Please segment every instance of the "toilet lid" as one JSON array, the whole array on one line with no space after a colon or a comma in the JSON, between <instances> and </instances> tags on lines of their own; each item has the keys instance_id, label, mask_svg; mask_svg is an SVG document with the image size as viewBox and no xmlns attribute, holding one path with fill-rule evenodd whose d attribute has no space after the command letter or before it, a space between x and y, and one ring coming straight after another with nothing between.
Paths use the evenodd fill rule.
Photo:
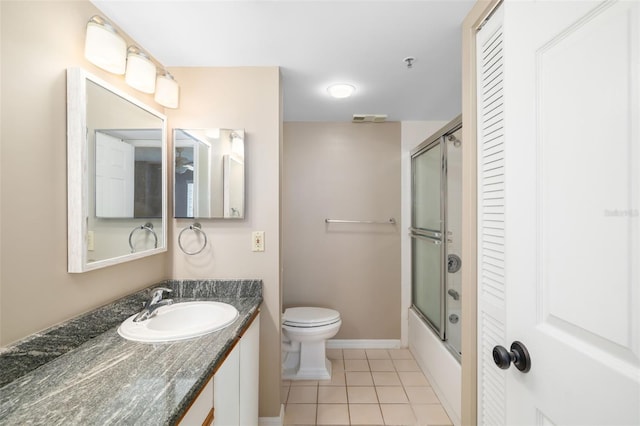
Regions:
<instances>
[{"instance_id":1,"label":"toilet lid","mask_svg":"<svg viewBox=\"0 0 640 426\"><path fill-rule=\"evenodd\" d=\"M340 315L338 311L326 308L308 307L297 307L286 309L283 316L283 323L286 325L302 327L321 326L331 324L340 320Z\"/></svg>"}]
</instances>

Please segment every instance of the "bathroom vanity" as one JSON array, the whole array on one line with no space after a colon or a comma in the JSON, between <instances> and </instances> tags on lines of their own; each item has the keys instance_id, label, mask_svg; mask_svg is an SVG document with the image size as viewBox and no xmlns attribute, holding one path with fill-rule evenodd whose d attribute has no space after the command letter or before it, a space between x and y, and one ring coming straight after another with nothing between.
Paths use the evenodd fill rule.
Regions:
<instances>
[{"instance_id":1,"label":"bathroom vanity","mask_svg":"<svg viewBox=\"0 0 640 426\"><path fill-rule=\"evenodd\" d=\"M187 424L250 424L257 423L259 330L259 307L262 301L262 284L260 280L212 281L172 281L165 281L17 343L0 353L0 378L4 384L0 391L0 424ZM159 286L173 288L172 298L177 301L196 300L215 300L231 304L238 309L239 317L228 327L200 337L168 343L141 343L123 339L116 330L123 320L140 310L141 302L148 298L152 289Z\"/></svg>"},{"instance_id":2,"label":"bathroom vanity","mask_svg":"<svg viewBox=\"0 0 640 426\"><path fill-rule=\"evenodd\" d=\"M259 331L259 312L237 341L233 348L228 351L223 361L216 370L213 376L202 389L179 422L180 425L257 425L258 413Z\"/></svg>"}]
</instances>

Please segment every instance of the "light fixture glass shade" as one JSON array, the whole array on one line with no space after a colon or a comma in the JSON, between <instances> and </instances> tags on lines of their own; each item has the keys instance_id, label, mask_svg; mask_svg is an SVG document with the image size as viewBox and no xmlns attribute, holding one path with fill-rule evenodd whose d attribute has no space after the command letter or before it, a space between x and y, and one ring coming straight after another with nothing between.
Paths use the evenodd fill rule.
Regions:
<instances>
[{"instance_id":1,"label":"light fixture glass shade","mask_svg":"<svg viewBox=\"0 0 640 426\"><path fill-rule=\"evenodd\" d=\"M156 102L168 108L178 108L179 102L179 85L169 73L164 74L157 75L156 88L156 92L154 98Z\"/></svg>"},{"instance_id":2,"label":"light fixture glass shade","mask_svg":"<svg viewBox=\"0 0 640 426\"><path fill-rule=\"evenodd\" d=\"M349 84L339 83L341 84L334 84L328 87L327 90L330 95L335 98L347 98L351 96L355 91L355 87Z\"/></svg>"},{"instance_id":3,"label":"light fixture glass shade","mask_svg":"<svg viewBox=\"0 0 640 426\"><path fill-rule=\"evenodd\" d=\"M93 16L87 25L85 44L85 58L97 66L112 73L121 75L125 73L127 49L125 40L118 34L114 28L98 16Z\"/></svg>"},{"instance_id":4,"label":"light fixture glass shade","mask_svg":"<svg viewBox=\"0 0 640 426\"><path fill-rule=\"evenodd\" d=\"M128 51L125 79L126 83L132 87L144 93L152 93L155 91L156 79L156 68L153 62L142 52L135 48L130 47Z\"/></svg>"}]
</instances>

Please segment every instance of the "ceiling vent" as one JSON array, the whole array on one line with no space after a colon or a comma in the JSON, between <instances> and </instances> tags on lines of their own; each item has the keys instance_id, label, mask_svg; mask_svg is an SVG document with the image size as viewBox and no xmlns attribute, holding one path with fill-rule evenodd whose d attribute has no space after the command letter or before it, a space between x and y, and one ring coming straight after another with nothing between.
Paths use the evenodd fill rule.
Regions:
<instances>
[{"instance_id":1,"label":"ceiling vent","mask_svg":"<svg viewBox=\"0 0 640 426\"><path fill-rule=\"evenodd\" d=\"M385 122L387 118L387 114L376 114L378 115L370 114L354 114L352 120L353 123L380 123Z\"/></svg>"}]
</instances>

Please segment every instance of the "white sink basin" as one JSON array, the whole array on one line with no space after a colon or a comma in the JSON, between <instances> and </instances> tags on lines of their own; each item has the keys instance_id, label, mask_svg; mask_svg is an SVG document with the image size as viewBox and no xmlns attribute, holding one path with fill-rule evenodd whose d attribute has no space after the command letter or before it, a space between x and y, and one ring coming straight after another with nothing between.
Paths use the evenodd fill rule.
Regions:
<instances>
[{"instance_id":1,"label":"white sink basin","mask_svg":"<svg viewBox=\"0 0 640 426\"><path fill-rule=\"evenodd\" d=\"M149 319L139 322L132 321L137 314L130 317L122 323L118 329L118 333L126 339L142 342L166 342L187 339L207 334L226 327L235 321L238 316L238 310L233 306L225 303L210 301L196 301L192 302L182 302L164 306L158 308L155 315Z\"/></svg>"}]
</instances>

